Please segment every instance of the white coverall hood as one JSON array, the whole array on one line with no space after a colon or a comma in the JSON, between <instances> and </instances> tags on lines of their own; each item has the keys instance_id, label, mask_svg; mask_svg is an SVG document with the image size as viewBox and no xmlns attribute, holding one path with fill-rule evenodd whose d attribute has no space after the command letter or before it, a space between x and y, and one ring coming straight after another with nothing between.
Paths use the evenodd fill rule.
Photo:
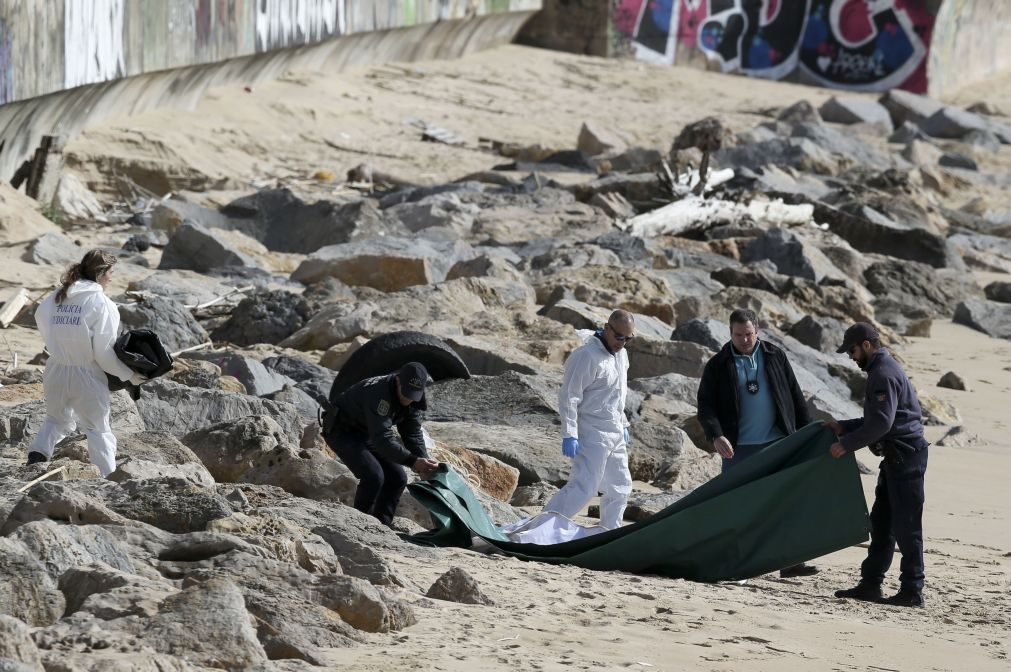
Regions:
<instances>
[{"instance_id":1,"label":"white coverall hood","mask_svg":"<svg viewBox=\"0 0 1011 672\"><path fill-rule=\"evenodd\" d=\"M624 412L627 389L628 355L624 348L613 354L609 352L599 338L590 332L584 344L575 350L566 361L563 383L559 393L559 409L562 426L562 436L579 438L580 451L574 458L568 483L550 500L545 509L570 518L580 512L599 491L604 492L601 501L601 526L611 530L620 526L628 496L632 485L623 428L628 425Z\"/></svg>"},{"instance_id":2,"label":"white coverall hood","mask_svg":"<svg viewBox=\"0 0 1011 672\"><path fill-rule=\"evenodd\" d=\"M36 322L50 354L44 377L47 412L47 418L29 449L51 458L55 444L74 430L79 422L87 438L92 461L105 477L115 469L116 440L109 423L110 397L106 372L126 381L133 375L132 370L119 360L113 349L119 331L120 317L115 303L105 295L100 284L80 279L69 287L66 298L57 306L55 290L46 297L36 311Z\"/></svg>"}]
</instances>

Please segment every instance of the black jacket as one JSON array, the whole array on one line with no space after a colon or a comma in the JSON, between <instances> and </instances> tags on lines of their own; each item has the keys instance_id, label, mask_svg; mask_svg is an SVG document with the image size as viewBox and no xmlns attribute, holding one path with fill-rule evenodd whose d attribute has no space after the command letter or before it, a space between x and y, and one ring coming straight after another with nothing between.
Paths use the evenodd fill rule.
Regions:
<instances>
[{"instance_id":1,"label":"black jacket","mask_svg":"<svg viewBox=\"0 0 1011 672\"><path fill-rule=\"evenodd\" d=\"M850 452L884 439L889 439L906 448L908 453L927 447L923 432L921 408L915 390L901 367L886 349L881 348L872 357L867 369L867 381L864 405L864 417L857 419L847 420L840 423L845 433L838 441Z\"/></svg>"},{"instance_id":2,"label":"black jacket","mask_svg":"<svg viewBox=\"0 0 1011 672\"><path fill-rule=\"evenodd\" d=\"M697 397L698 417L708 440L712 441L720 436L725 436L733 447L737 445L740 409L736 367L733 356L732 343L728 342L706 365L700 383ZM787 436L811 422L806 400L796 380L794 373L785 353L775 345L759 340L757 347L762 348L767 381L775 402L778 426Z\"/></svg>"},{"instance_id":3,"label":"black jacket","mask_svg":"<svg viewBox=\"0 0 1011 672\"><path fill-rule=\"evenodd\" d=\"M396 373L362 380L329 401L338 414L334 426L334 431L360 434L367 437L370 449L388 461L410 467L418 457L428 457L421 425L427 405L426 397L405 407L400 403L396 389Z\"/></svg>"}]
</instances>

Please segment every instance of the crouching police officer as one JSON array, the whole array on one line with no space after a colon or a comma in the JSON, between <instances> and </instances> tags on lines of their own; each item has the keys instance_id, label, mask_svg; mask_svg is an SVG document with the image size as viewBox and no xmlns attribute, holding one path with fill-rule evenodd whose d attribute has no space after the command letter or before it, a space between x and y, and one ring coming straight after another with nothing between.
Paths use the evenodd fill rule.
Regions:
<instances>
[{"instance_id":1,"label":"crouching police officer","mask_svg":"<svg viewBox=\"0 0 1011 672\"><path fill-rule=\"evenodd\" d=\"M323 415L323 436L329 446L359 480L353 507L374 517L389 527L407 482L406 466L424 477L431 474L439 464L427 456L421 423L427 404L425 390L429 377L424 365L411 361L394 374L362 380L335 397L331 391L330 407Z\"/></svg>"},{"instance_id":2,"label":"crouching police officer","mask_svg":"<svg viewBox=\"0 0 1011 672\"><path fill-rule=\"evenodd\" d=\"M882 458L871 514L871 540L867 557L861 565L861 581L856 587L835 592L837 597L877 602L906 607L922 607L924 578L922 515L924 500L924 476L927 465L928 451L921 421L921 408L911 382L887 349L881 347L878 332L868 323L856 323L846 330L843 342L837 352L846 353L868 374L863 419L826 422L839 438L830 448L831 455L836 458L865 446ZM899 593L883 599L882 583L891 563L896 542L901 553Z\"/></svg>"}]
</instances>

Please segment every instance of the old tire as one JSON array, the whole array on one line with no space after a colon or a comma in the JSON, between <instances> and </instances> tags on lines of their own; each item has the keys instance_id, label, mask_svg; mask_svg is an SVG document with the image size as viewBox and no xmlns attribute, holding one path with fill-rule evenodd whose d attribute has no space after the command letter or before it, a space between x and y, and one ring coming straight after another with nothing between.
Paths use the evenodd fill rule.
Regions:
<instances>
[{"instance_id":1,"label":"old tire","mask_svg":"<svg viewBox=\"0 0 1011 672\"><path fill-rule=\"evenodd\" d=\"M366 378L394 373L407 362L416 361L424 365L434 381L452 378L468 379L470 375L468 368L455 351L439 338L418 331L396 331L379 336L371 340L352 354L338 372L331 389L330 398L334 398L352 385Z\"/></svg>"}]
</instances>

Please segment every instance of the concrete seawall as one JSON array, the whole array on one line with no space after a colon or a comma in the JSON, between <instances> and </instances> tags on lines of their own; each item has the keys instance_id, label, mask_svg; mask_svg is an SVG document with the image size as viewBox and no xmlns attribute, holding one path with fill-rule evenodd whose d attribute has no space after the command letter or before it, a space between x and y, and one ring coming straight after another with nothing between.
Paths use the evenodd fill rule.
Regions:
<instances>
[{"instance_id":1,"label":"concrete seawall","mask_svg":"<svg viewBox=\"0 0 1011 672\"><path fill-rule=\"evenodd\" d=\"M935 23L928 64L928 92L935 96L943 96L969 84L980 81L1011 67L1011 3L1006 0L944 0Z\"/></svg>"},{"instance_id":2,"label":"concrete seawall","mask_svg":"<svg viewBox=\"0 0 1011 672\"><path fill-rule=\"evenodd\" d=\"M370 63L458 57L469 52L509 42L541 4L540 0L40 0L30 3L0 4L0 179L7 180L38 145L42 135L58 133L71 137L96 121L161 108L192 109L210 87L233 83L240 87L276 78L291 70L337 71Z\"/></svg>"}]
</instances>

